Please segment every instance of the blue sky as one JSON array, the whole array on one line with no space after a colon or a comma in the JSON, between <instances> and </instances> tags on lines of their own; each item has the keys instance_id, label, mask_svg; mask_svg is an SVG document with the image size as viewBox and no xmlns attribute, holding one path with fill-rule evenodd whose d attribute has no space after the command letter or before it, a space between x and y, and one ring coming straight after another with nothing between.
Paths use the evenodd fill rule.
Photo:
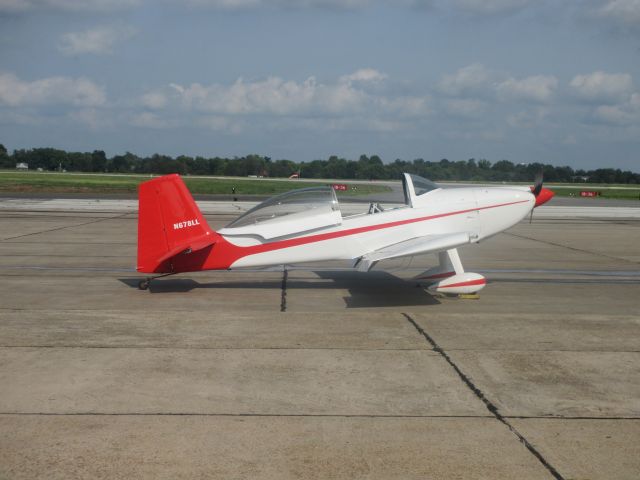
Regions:
<instances>
[{"instance_id":1,"label":"blue sky","mask_svg":"<svg viewBox=\"0 0 640 480\"><path fill-rule=\"evenodd\" d=\"M104 149L109 155L129 151L142 155L153 153L232 156L258 153L277 159L308 160L336 155L355 159L361 154L379 154L384 160L424 158L428 160L482 158L520 162L541 162L585 168L610 166L640 171L640 0L394 0L0 0L0 140L8 149L50 146L72 150Z\"/></svg>"}]
</instances>

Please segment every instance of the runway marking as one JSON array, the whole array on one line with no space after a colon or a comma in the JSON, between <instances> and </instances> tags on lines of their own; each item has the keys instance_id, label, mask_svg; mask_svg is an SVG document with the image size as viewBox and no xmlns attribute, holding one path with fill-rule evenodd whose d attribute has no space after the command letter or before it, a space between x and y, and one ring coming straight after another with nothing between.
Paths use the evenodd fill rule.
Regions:
<instances>
[{"instance_id":1,"label":"runway marking","mask_svg":"<svg viewBox=\"0 0 640 480\"><path fill-rule=\"evenodd\" d=\"M403 315L407 320L426 340L431 345L433 350L439 354L454 370L463 382L472 392L485 406L497 420L505 425L519 440L540 462L556 480L564 480L564 478L534 446L500 413L496 405L487 398L486 396L458 366L444 350L436 343L434 339L407 314L403 312Z\"/></svg>"}]
</instances>

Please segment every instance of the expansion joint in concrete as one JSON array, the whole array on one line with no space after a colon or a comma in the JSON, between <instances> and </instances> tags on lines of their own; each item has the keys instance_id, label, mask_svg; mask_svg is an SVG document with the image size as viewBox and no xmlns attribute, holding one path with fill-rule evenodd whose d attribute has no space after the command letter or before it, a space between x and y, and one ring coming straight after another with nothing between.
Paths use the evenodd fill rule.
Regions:
<instances>
[{"instance_id":1,"label":"expansion joint in concrete","mask_svg":"<svg viewBox=\"0 0 640 480\"><path fill-rule=\"evenodd\" d=\"M287 286L288 272L286 268L284 265L283 272L281 288L281 298L280 311L282 312L286 312L287 304L286 302L287 298L286 299L287 292Z\"/></svg>"},{"instance_id":2,"label":"expansion joint in concrete","mask_svg":"<svg viewBox=\"0 0 640 480\"><path fill-rule=\"evenodd\" d=\"M486 396L460 368L451 358L422 327L407 313L402 313L406 319L426 340L435 352L439 354L455 371L463 382L472 392L485 406L494 417L508 428L529 451L549 472L556 480L564 480L564 478L549 462L499 411L496 405L490 400Z\"/></svg>"}]
</instances>

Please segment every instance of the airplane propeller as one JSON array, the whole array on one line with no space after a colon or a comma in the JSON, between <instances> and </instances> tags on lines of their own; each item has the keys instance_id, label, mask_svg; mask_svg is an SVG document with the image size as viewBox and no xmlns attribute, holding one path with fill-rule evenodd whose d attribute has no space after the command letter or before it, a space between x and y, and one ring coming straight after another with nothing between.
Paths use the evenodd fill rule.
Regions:
<instances>
[{"instance_id":1,"label":"airplane propeller","mask_svg":"<svg viewBox=\"0 0 640 480\"><path fill-rule=\"evenodd\" d=\"M543 185L543 172L541 171L536 174L534 182L534 187L532 188L532 192L536 198L541 193Z\"/></svg>"},{"instance_id":2,"label":"airplane propeller","mask_svg":"<svg viewBox=\"0 0 640 480\"><path fill-rule=\"evenodd\" d=\"M530 223L532 223L533 213L534 209L539 206L547 202L556 194L552 191L543 187L543 172L541 171L535 175L534 187L530 187L532 193L535 197L535 204L531 211L530 216Z\"/></svg>"}]
</instances>

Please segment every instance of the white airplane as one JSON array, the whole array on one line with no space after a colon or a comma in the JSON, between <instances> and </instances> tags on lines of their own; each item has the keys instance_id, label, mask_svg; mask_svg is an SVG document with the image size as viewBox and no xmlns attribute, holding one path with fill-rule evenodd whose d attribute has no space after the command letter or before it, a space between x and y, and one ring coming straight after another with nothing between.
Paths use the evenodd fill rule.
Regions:
<instances>
[{"instance_id":1,"label":"white airplane","mask_svg":"<svg viewBox=\"0 0 640 480\"><path fill-rule=\"evenodd\" d=\"M217 232L210 228L179 175L162 176L143 183L139 187L138 252L137 271L161 275L146 278L139 283L139 289L146 290L153 278L179 273L209 270L225 270L335 260L350 260L352 266L360 271L368 271L380 261L429 253L438 253L439 264L417 276L418 280L428 284L431 291L455 294L468 294L477 292L485 286L486 280L481 274L464 271L456 248L484 240L515 225L554 195L552 191L543 188L541 175L533 187L481 187L444 189L424 178L406 173L402 176L405 204L394 208L384 209L377 204L371 204L368 212L343 217L334 190L330 187L315 187L296 190L276 196L256 206Z\"/></svg>"}]
</instances>

